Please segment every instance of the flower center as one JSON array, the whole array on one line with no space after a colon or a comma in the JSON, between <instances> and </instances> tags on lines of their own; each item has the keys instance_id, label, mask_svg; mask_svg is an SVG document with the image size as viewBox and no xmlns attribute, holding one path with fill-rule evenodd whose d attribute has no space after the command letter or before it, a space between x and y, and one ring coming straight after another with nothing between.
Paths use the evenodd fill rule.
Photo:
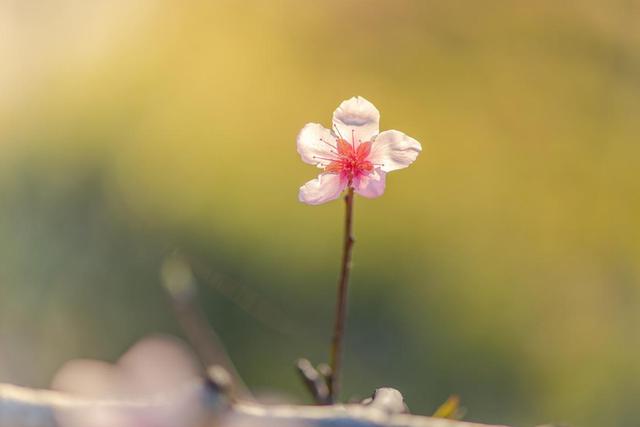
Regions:
<instances>
[{"instance_id":1,"label":"flower center","mask_svg":"<svg viewBox=\"0 0 640 427\"><path fill-rule=\"evenodd\" d=\"M334 160L325 167L325 172L334 173L339 173L343 178L347 179L351 182L356 179L369 175L373 171L374 167L373 163L367 160L371 150L371 142L362 142L355 149L355 142L351 144L341 138L337 138L337 159Z\"/></svg>"}]
</instances>

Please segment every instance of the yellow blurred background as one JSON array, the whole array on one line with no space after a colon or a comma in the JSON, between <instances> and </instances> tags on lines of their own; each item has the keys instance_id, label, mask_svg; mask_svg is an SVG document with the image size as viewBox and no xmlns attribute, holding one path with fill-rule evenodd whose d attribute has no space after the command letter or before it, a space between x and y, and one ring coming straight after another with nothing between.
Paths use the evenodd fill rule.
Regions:
<instances>
[{"instance_id":1,"label":"yellow blurred background","mask_svg":"<svg viewBox=\"0 0 640 427\"><path fill-rule=\"evenodd\" d=\"M196 261L202 304L245 380L253 389L287 394L291 400L308 401L291 366L300 355L319 362L327 359L341 242L343 203L311 207L297 202L297 188L318 172L297 156L294 137L306 122L330 123L331 113L342 100L361 94L381 110L381 129L399 129L421 141L424 151L413 166L388 178L386 195L377 200L356 199L354 267L351 290L343 398L368 396L379 385L400 388L414 413L431 413L449 394L458 393L470 420L528 426L552 421L587 427L636 425L640 378L640 5L636 0L592 1L299 1L4 0L0 10L0 381L46 387L61 363L77 356L113 360L138 338L153 331L181 334L158 281L162 259L177 249Z\"/></svg>"}]
</instances>

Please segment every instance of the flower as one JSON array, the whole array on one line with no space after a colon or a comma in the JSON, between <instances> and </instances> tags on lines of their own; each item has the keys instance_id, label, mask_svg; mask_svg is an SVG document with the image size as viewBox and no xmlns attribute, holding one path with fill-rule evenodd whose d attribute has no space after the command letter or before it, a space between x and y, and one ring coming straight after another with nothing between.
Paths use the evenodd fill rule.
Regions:
<instances>
[{"instance_id":1,"label":"flower","mask_svg":"<svg viewBox=\"0 0 640 427\"><path fill-rule=\"evenodd\" d=\"M333 129L329 130L316 123L309 123L303 127L297 138L297 150L304 162L315 165L324 170L319 176L300 187L299 200L305 204L318 205L338 198L347 187L353 188L355 192L365 197L374 198L383 194L385 187L386 173L409 166L416 159L422 148L419 142L399 131L390 130L379 133L379 123L380 113L373 104L364 98L358 96L342 102L333 114Z\"/></svg>"}]
</instances>

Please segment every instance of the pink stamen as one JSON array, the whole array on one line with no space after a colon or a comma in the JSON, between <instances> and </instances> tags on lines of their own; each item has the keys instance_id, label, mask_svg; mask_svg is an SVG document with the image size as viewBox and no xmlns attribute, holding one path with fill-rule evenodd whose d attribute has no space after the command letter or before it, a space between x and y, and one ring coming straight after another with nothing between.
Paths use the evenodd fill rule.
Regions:
<instances>
[{"instance_id":1,"label":"pink stamen","mask_svg":"<svg viewBox=\"0 0 640 427\"><path fill-rule=\"evenodd\" d=\"M334 161L339 161L339 159L335 158L328 158L317 156L313 156L314 159L317 159L329 161L333 162Z\"/></svg>"},{"instance_id":2,"label":"pink stamen","mask_svg":"<svg viewBox=\"0 0 640 427\"><path fill-rule=\"evenodd\" d=\"M326 144L331 147L335 150L337 150L337 147L336 146L321 138L320 137L320 141Z\"/></svg>"},{"instance_id":3,"label":"pink stamen","mask_svg":"<svg viewBox=\"0 0 640 427\"><path fill-rule=\"evenodd\" d=\"M325 172L339 174L352 185L355 180L368 175L373 172L374 168L381 165L372 163L367 159L370 153L371 142L365 142L360 144L356 150L355 137L355 130L352 130L351 144L342 138L338 131L340 137L337 141L337 158L334 159L322 159L331 161L329 165L325 166ZM316 156L315 158L321 158Z\"/></svg>"}]
</instances>

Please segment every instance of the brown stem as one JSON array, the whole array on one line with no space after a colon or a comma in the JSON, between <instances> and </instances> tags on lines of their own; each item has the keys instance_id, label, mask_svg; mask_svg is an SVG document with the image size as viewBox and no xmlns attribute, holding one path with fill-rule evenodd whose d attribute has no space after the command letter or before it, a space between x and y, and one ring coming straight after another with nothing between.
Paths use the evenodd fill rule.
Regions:
<instances>
[{"instance_id":1,"label":"brown stem","mask_svg":"<svg viewBox=\"0 0 640 427\"><path fill-rule=\"evenodd\" d=\"M333 403L337 400L340 390L340 376L343 338L346 320L347 310L347 303L348 285L351 266L351 259L354 240L352 229L352 222L354 193L353 188L349 187L347 195L345 197L346 213L345 218L344 241L341 272L338 289L335 322L331 350L331 357L330 362L331 370L331 374L329 378L329 391L330 399Z\"/></svg>"}]
</instances>

